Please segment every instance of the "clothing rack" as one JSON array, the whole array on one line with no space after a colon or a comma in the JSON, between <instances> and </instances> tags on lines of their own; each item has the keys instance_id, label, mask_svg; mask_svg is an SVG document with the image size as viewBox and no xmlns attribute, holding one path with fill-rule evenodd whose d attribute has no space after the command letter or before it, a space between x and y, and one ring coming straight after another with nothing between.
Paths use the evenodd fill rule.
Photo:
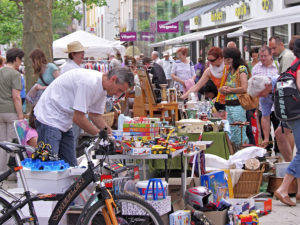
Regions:
<instances>
[{"instance_id":1,"label":"clothing rack","mask_svg":"<svg viewBox=\"0 0 300 225\"><path fill-rule=\"evenodd\" d=\"M110 61L108 60L84 60L83 63L84 68L89 69L98 70L96 71L103 72L108 72L110 68L109 69L109 65Z\"/></svg>"}]
</instances>

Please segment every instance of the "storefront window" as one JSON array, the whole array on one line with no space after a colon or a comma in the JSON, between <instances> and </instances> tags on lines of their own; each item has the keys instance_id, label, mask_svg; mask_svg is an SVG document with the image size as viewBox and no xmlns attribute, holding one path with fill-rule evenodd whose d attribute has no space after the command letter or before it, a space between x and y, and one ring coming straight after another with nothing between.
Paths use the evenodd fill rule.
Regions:
<instances>
[{"instance_id":1,"label":"storefront window","mask_svg":"<svg viewBox=\"0 0 300 225\"><path fill-rule=\"evenodd\" d=\"M288 39L288 25L283 25L281 26L277 26L272 28L272 32L273 36L277 36L281 38L283 41L286 48L288 45L289 40Z\"/></svg>"},{"instance_id":2,"label":"storefront window","mask_svg":"<svg viewBox=\"0 0 300 225\"><path fill-rule=\"evenodd\" d=\"M292 34L295 35L300 35L300 23L295 23L293 27L292 26L293 30Z\"/></svg>"},{"instance_id":3,"label":"storefront window","mask_svg":"<svg viewBox=\"0 0 300 225\"><path fill-rule=\"evenodd\" d=\"M249 55L250 52L252 48L256 48L256 47L260 48L262 46L267 44L267 29L258 29L260 30L255 30L247 32L244 37L243 44L244 42L243 52L243 56L246 60L250 60Z\"/></svg>"}]
</instances>

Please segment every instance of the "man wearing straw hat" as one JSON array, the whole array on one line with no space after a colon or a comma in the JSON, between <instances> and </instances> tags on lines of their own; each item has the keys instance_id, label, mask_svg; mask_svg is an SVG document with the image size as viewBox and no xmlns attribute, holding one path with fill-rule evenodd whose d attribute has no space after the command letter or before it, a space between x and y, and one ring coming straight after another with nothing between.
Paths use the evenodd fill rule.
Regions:
<instances>
[{"instance_id":1,"label":"man wearing straw hat","mask_svg":"<svg viewBox=\"0 0 300 225\"><path fill-rule=\"evenodd\" d=\"M62 66L61 70L61 74L62 74L72 69L80 68L80 66L82 63L84 59L84 52L87 48L82 45L79 41L73 41L67 45L67 50L66 48L65 53L68 53L68 58L69 58L66 63Z\"/></svg>"}]
</instances>

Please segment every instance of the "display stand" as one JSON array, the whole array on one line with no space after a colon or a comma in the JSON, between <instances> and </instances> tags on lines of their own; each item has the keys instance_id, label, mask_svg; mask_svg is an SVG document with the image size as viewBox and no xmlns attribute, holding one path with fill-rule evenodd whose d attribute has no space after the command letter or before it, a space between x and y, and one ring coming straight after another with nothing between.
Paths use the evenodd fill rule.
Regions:
<instances>
[{"instance_id":1,"label":"display stand","mask_svg":"<svg viewBox=\"0 0 300 225\"><path fill-rule=\"evenodd\" d=\"M181 158L181 176L183 187L182 186L183 197L186 190L186 186L187 170L188 162L187 160L189 157L197 155L199 158L198 162L200 162L200 152L202 151L197 151L185 154L184 151L187 148L182 148L184 149L176 150L176 151L169 154L162 154L140 155L109 155L107 156L108 160L142 160L143 162L143 174L145 178L146 176L146 170L145 165L146 165L145 161L147 160L154 159L163 159L165 162L165 179L168 183L168 171L167 160L170 159L180 156ZM200 141L199 143L203 145L207 148L213 144L213 142L211 141ZM97 159L103 159L104 155L95 155L96 160ZM198 168L200 172L200 164L198 164Z\"/></svg>"}]
</instances>

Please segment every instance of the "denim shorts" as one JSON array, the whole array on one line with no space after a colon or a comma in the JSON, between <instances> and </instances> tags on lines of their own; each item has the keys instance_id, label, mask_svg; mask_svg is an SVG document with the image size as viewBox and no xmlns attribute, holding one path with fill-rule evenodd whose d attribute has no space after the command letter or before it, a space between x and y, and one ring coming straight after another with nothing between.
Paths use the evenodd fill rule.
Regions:
<instances>
[{"instance_id":1,"label":"denim shorts","mask_svg":"<svg viewBox=\"0 0 300 225\"><path fill-rule=\"evenodd\" d=\"M58 154L59 158L62 159L70 164L70 166L76 166L77 164L76 154L74 142L74 138L73 134L72 129L71 129L66 132L64 132L54 127L46 125L42 123L37 120L35 120L36 129L38 134L38 142L42 141L46 144L50 144L51 146L51 151L54 153Z\"/></svg>"},{"instance_id":2,"label":"denim shorts","mask_svg":"<svg viewBox=\"0 0 300 225\"><path fill-rule=\"evenodd\" d=\"M292 161L288 167L286 173L291 175L297 178L300 178L300 119L299 119L292 121L288 121L287 124L290 129L292 129L296 146L297 150L296 154Z\"/></svg>"}]
</instances>

